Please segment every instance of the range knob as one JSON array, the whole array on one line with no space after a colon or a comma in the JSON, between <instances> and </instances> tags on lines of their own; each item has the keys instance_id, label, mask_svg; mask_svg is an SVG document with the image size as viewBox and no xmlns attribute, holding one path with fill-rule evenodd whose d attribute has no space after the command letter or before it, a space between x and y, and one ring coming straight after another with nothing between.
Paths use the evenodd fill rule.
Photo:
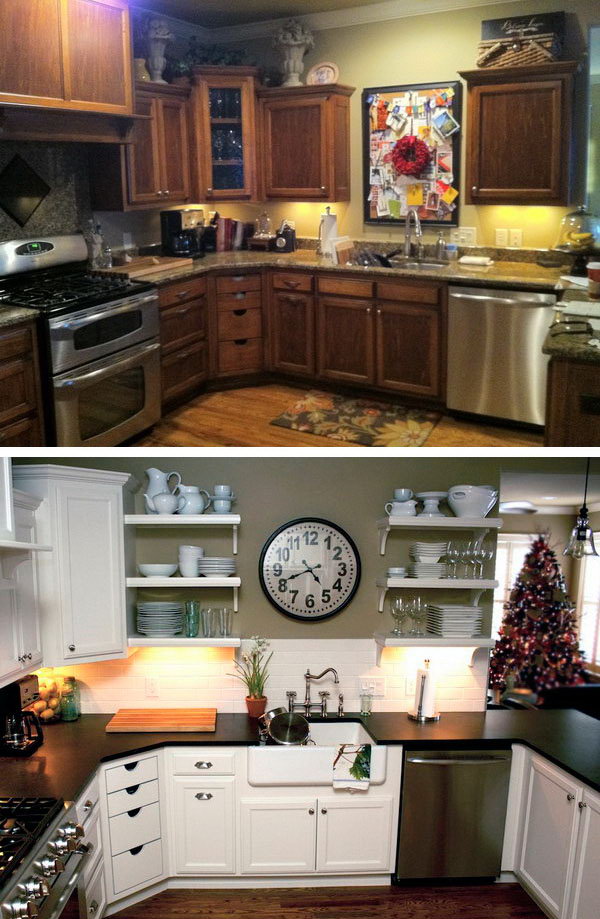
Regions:
<instances>
[{"instance_id":1,"label":"range knob","mask_svg":"<svg viewBox=\"0 0 600 919\"><path fill-rule=\"evenodd\" d=\"M52 855L61 856L65 855L75 850L77 846L77 841L73 838L60 837L60 836L48 842L48 850Z\"/></svg>"},{"instance_id":2,"label":"range knob","mask_svg":"<svg viewBox=\"0 0 600 919\"><path fill-rule=\"evenodd\" d=\"M50 889L48 884L45 880L31 876L21 883L18 884L18 889L22 894L26 895L28 899L39 899L47 896Z\"/></svg>"},{"instance_id":3,"label":"range knob","mask_svg":"<svg viewBox=\"0 0 600 919\"><path fill-rule=\"evenodd\" d=\"M84 833L84 830L82 826L73 822L70 822L58 828L58 833L59 837L70 839L77 839L83 837Z\"/></svg>"},{"instance_id":4,"label":"range knob","mask_svg":"<svg viewBox=\"0 0 600 919\"><path fill-rule=\"evenodd\" d=\"M46 855L34 862L34 868L38 874L40 874L44 877L52 877L64 871L64 863L59 859L50 855Z\"/></svg>"},{"instance_id":5,"label":"range knob","mask_svg":"<svg viewBox=\"0 0 600 919\"><path fill-rule=\"evenodd\" d=\"M30 900L17 899L3 904L5 915L11 919L35 919L38 915L38 908L34 901Z\"/></svg>"}]
</instances>

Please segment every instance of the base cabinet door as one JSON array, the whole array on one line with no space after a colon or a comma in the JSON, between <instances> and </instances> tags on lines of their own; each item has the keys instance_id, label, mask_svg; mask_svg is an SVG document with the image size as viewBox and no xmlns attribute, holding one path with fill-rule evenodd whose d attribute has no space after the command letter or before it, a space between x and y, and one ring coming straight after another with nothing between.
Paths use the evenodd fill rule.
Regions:
<instances>
[{"instance_id":1,"label":"base cabinet door","mask_svg":"<svg viewBox=\"0 0 600 919\"><path fill-rule=\"evenodd\" d=\"M600 901L600 873L599 868L600 846L600 795L585 789L578 806L580 811L580 825L570 908L566 915L571 919L597 919Z\"/></svg>"},{"instance_id":2,"label":"base cabinet door","mask_svg":"<svg viewBox=\"0 0 600 919\"><path fill-rule=\"evenodd\" d=\"M529 769L527 801L524 820L522 844L516 874L526 888L539 902L548 915L562 919L567 917L566 906L568 901L569 885L579 821L579 811L578 804L581 799L581 786L562 772L536 756L532 756Z\"/></svg>"},{"instance_id":3,"label":"base cabinet door","mask_svg":"<svg viewBox=\"0 0 600 919\"><path fill-rule=\"evenodd\" d=\"M174 806L173 823L175 874L208 875L234 874L235 865L234 777L211 779L174 777Z\"/></svg>"},{"instance_id":4,"label":"base cabinet door","mask_svg":"<svg viewBox=\"0 0 600 919\"><path fill-rule=\"evenodd\" d=\"M274 798L243 798L240 803L241 847L241 873L251 875L301 874L314 871L317 822L317 801L313 798L278 797Z\"/></svg>"},{"instance_id":5,"label":"base cabinet door","mask_svg":"<svg viewBox=\"0 0 600 919\"><path fill-rule=\"evenodd\" d=\"M374 363L372 301L368 300L332 297L319 298L317 309L317 372L319 377L324 379L363 384L372 383L374 378Z\"/></svg>"},{"instance_id":6,"label":"base cabinet door","mask_svg":"<svg viewBox=\"0 0 600 919\"><path fill-rule=\"evenodd\" d=\"M272 369L287 373L312 376L315 371L314 346L314 304L312 295L300 293L288 293L284 291L274 291L272 295L270 328Z\"/></svg>"},{"instance_id":7,"label":"base cabinet door","mask_svg":"<svg viewBox=\"0 0 600 919\"><path fill-rule=\"evenodd\" d=\"M320 797L318 801L318 824L316 865L317 871L329 873L358 873L391 871L391 844L393 801L391 796L368 797L358 800L351 800L339 797Z\"/></svg>"},{"instance_id":8,"label":"base cabinet door","mask_svg":"<svg viewBox=\"0 0 600 919\"><path fill-rule=\"evenodd\" d=\"M441 395L440 315L438 307L398 302L381 303L376 308L376 386L410 394L437 397Z\"/></svg>"}]
</instances>

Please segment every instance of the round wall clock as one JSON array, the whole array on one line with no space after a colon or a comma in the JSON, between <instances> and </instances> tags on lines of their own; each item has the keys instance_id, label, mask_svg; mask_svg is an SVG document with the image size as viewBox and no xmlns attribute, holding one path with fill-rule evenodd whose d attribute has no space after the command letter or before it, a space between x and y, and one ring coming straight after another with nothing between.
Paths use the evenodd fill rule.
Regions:
<instances>
[{"instance_id":1,"label":"round wall clock","mask_svg":"<svg viewBox=\"0 0 600 919\"><path fill-rule=\"evenodd\" d=\"M358 550L352 539L343 529L327 520L307 517L293 520L279 527L267 540L262 550L259 563L259 576L262 589L272 605L289 617L305 621L319 621L335 615L349 603L356 591L360 582L361 566Z\"/></svg>"}]
</instances>

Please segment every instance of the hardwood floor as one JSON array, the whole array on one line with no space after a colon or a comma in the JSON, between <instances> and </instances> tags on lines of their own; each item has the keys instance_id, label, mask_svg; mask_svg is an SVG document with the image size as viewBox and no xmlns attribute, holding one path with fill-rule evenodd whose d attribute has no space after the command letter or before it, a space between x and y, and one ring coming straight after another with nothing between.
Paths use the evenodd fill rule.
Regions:
<instances>
[{"instance_id":1,"label":"hardwood floor","mask_svg":"<svg viewBox=\"0 0 600 919\"><path fill-rule=\"evenodd\" d=\"M216 446L239 447L311 447L318 448L341 447L353 448L352 444L269 425L270 421L285 410L294 400L302 395L305 390L277 384L230 390L202 395L164 417L151 433L136 442L133 446L148 447L203 447ZM541 435L522 430L471 423L444 416L434 429L424 447L520 447L543 446L543 439Z\"/></svg>"},{"instance_id":2,"label":"hardwood floor","mask_svg":"<svg viewBox=\"0 0 600 919\"><path fill-rule=\"evenodd\" d=\"M491 885L457 886L306 888L229 890L174 890L164 892L114 914L122 919L178 919L182 917L202 917L206 919L459 919L545 919L544 915L517 883Z\"/></svg>"}]
</instances>

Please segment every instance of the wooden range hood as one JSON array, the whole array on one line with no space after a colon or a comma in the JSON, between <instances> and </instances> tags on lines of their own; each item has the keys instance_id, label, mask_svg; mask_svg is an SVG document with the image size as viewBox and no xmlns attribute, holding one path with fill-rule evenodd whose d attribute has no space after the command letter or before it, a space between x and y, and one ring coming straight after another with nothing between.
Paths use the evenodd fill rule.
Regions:
<instances>
[{"instance_id":1,"label":"wooden range hood","mask_svg":"<svg viewBox=\"0 0 600 919\"><path fill-rule=\"evenodd\" d=\"M7 103L0 103L0 141L6 140L58 142L125 144L134 142L133 129L136 121L145 120L149 117L144 115L107 113L70 109Z\"/></svg>"}]
</instances>

